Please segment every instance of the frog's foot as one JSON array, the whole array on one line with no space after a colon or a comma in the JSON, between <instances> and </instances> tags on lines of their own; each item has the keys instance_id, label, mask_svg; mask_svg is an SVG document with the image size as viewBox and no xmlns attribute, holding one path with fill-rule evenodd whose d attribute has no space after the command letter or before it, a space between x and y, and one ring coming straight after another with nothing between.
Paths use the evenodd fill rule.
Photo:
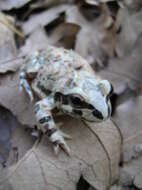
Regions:
<instances>
[{"instance_id":1,"label":"frog's foot","mask_svg":"<svg viewBox=\"0 0 142 190\"><path fill-rule=\"evenodd\" d=\"M59 129L59 133L61 134L61 137L62 135L65 139L70 140L72 139L71 135L67 134L60 130Z\"/></svg>"},{"instance_id":2,"label":"frog's foot","mask_svg":"<svg viewBox=\"0 0 142 190\"><path fill-rule=\"evenodd\" d=\"M53 108L55 106L53 97L49 97L47 98L42 100L36 103L35 108L35 112L37 121L39 125L38 125L43 133L46 134L53 145L54 151L56 155L59 153L60 148L62 148L69 156L70 154L70 149L66 143L64 139L65 138L71 139L70 138L70 136L60 131L56 126L52 116L51 111Z\"/></svg>"},{"instance_id":3,"label":"frog's foot","mask_svg":"<svg viewBox=\"0 0 142 190\"><path fill-rule=\"evenodd\" d=\"M51 137L50 138L50 139L53 144L53 146L54 152L57 156L60 150L60 148L63 149L64 152L68 154L67 155L71 156L70 155L70 149L66 142L65 143L64 136L66 136L65 139L67 137L68 139L69 135L62 133L59 131L55 131L57 132L53 133Z\"/></svg>"},{"instance_id":4,"label":"frog's foot","mask_svg":"<svg viewBox=\"0 0 142 190\"><path fill-rule=\"evenodd\" d=\"M57 127L59 132L65 139L70 140L72 139L71 135L67 134L62 131L61 130L61 126L62 128L63 124L64 123L60 122L56 124Z\"/></svg>"}]
</instances>

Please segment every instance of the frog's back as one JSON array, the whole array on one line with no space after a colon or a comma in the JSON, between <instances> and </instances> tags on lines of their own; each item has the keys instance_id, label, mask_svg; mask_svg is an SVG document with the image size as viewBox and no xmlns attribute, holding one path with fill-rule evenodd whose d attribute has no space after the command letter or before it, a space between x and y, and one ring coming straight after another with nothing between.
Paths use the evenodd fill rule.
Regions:
<instances>
[{"instance_id":1,"label":"frog's back","mask_svg":"<svg viewBox=\"0 0 142 190\"><path fill-rule=\"evenodd\" d=\"M42 97L42 98L46 96L54 90L55 90L55 86L59 88L60 88L62 82L64 83L64 82L67 78L72 77L72 73L75 71L78 72L81 70L86 70L91 73L93 73L93 72L86 60L73 51L71 50L67 50L62 48L58 48L51 46L49 46L48 49L41 52L41 57L42 55L44 59L44 63L39 70L37 75L34 81L33 82L32 87L34 91L37 91L38 88L38 96Z\"/></svg>"},{"instance_id":2,"label":"frog's back","mask_svg":"<svg viewBox=\"0 0 142 190\"><path fill-rule=\"evenodd\" d=\"M79 55L75 52L71 50L68 50L63 48L59 48L51 46L49 46L45 51L44 49L43 56L45 60L45 63L44 68L46 68L50 70L52 70L53 74L57 72L60 73L66 73L73 71L71 70L76 70L85 69L89 70L90 73L91 71L90 67L85 59L84 59Z\"/></svg>"}]
</instances>

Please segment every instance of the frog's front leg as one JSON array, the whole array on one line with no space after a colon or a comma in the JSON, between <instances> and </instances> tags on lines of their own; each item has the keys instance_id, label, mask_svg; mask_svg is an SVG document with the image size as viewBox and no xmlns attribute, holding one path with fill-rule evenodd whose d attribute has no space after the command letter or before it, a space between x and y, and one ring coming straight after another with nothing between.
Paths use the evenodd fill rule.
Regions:
<instances>
[{"instance_id":1,"label":"frog's front leg","mask_svg":"<svg viewBox=\"0 0 142 190\"><path fill-rule=\"evenodd\" d=\"M33 53L30 57L26 57L25 60L25 61L21 69L20 76L20 89L23 89L23 87L29 96L31 101L33 101L33 95L31 87L29 83L29 79L30 80L34 79L39 70L42 64L43 66L44 62L44 57L40 55L40 52L37 52Z\"/></svg>"},{"instance_id":2,"label":"frog's front leg","mask_svg":"<svg viewBox=\"0 0 142 190\"><path fill-rule=\"evenodd\" d=\"M20 74L20 91L21 89L22 91L23 87L29 96L31 101L32 102L34 98L33 99L33 94L30 86L27 79L26 74L24 71L21 71Z\"/></svg>"},{"instance_id":3,"label":"frog's front leg","mask_svg":"<svg viewBox=\"0 0 142 190\"><path fill-rule=\"evenodd\" d=\"M36 103L35 108L35 110L36 118L40 128L44 134L46 134L51 142L52 142L55 154L58 154L59 150L59 148L62 148L69 156L70 152L70 149L66 143L64 139L65 136L66 138L66 135L65 135L57 129L51 113L51 111L55 106L54 101L55 100L51 97L44 99Z\"/></svg>"}]
</instances>

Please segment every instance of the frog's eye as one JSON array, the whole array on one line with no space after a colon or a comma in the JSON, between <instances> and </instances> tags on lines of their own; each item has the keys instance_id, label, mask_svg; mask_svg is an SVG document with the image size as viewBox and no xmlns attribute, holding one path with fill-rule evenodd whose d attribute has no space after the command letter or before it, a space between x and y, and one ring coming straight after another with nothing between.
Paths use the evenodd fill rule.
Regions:
<instances>
[{"instance_id":1,"label":"frog's eye","mask_svg":"<svg viewBox=\"0 0 142 190\"><path fill-rule=\"evenodd\" d=\"M78 96L76 95L72 96L74 95L70 96L70 100L73 105L76 106L81 106L82 104L82 99Z\"/></svg>"},{"instance_id":2,"label":"frog's eye","mask_svg":"<svg viewBox=\"0 0 142 190\"><path fill-rule=\"evenodd\" d=\"M102 80L99 84L98 86L101 91L103 96L108 96L109 95L110 96L112 94L113 90L113 88L111 84L106 80Z\"/></svg>"}]
</instances>

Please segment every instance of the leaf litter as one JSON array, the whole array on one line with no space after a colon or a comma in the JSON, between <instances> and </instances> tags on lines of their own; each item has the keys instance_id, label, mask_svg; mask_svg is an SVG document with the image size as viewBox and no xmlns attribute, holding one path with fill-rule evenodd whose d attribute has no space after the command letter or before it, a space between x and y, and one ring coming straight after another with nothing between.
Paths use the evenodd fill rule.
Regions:
<instances>
[{"instance_id":1,"label":"leaf litter","mask_svg":"<svg viewBox=\"0 0 142 190\"><path fill-rule=\"evenodd\" d=\"M0 93L0 105L9 110L9 114L13 114L17 118L19 123L14 125L15 129L22 139L27 139L23 131L23 127L18 128L17 125L27 126L32 128L36 125L32 109L33 105L29 103L29 101L24 93L20 94L18 90L18 70L23 61L25 55L32 51L40 49L44 49L50 44L58 46L63 46L68 49L72 48L88 60L89 64L102 76L112 81L114 88L114 92L117 96L114 114L112 118L113 122L120 128L124 141L123 149L124 163L129 161L135 157L134 146L141 143L141 101L142 84L141 71L141 46L142 22L141 18L142 10L142 6L141 1L130 1L102 0L98 1L94 0L58 1L27 1L25 0L20 2L15 0L11 4L11 1L0 1L0 10L6 10L6 14L1 12L0 17ZM11 119L8 124L2 120L2 116L0 116L2 123L0 128L1 134L4 128L5 137L10 138L4 142L9 144L3 144L1 137L0 140L0 146L1 162L3 165L8 158L9 164L13 164L12 157L17 161L19 153L19 147L21 147L20 159L32 146L34 141L27 140L26 146L22 148L23 140L18 145L16 142L12 150L10 143L12 139L13 130L10 134L9 131L13 128ZM94 184L88 176L92 177L91 171L86 170L84 174L89 182L95 187L98 182ZM23 42L16 46L17 35L23 38ZM23 17L20 17L20 12L17 10L22 8L23 10ZM28 10L24 9L25 5L28 6ZM12 16L14 12L14 17Z\"/></svg>"}]
</instances>

